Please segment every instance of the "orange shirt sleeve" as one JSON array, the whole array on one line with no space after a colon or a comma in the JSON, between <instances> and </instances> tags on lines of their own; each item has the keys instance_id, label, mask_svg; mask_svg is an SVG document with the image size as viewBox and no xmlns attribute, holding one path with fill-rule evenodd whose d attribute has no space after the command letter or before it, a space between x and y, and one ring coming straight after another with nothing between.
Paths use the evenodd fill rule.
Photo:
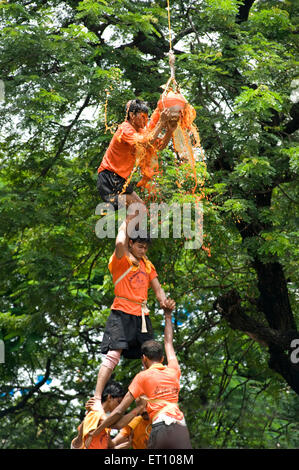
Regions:
<instances>
[{"instance_id":1,"label":"orange shirt sleeve","mask_svg":"<svg viewBox=\"0 0 299 470\"><path fill-rule=\"evenodd\" d=\"M139 425L142 420L142 416L137 416L131 420L128 425L129 428L130 426L130 429L135 430L138 425Z\"/></svg>"},{"instance_id":2,"label":"orange shirt sleeve","mask_svg":"<svg viewBox=\"0 0 299 470\"><path fill-rule=\"evenodd\" d=\"M158 277L158 275L154 266L152 264L152 268L151 271L149 275L149 280L151 283L152 279L153 279L157 277Z\"/></svg>"},{"instance_id":3,"label":"orange shirt sleeve","mask_svg":"<svg viewBox=\"0 0 299 470\"><path fill-rule=\"evenodd\" d=\"M139 396L143 394L143 390L140 384L140 374L142 373L138 373L134 378L128 388L128 389L135 399L139 397Z\"/></svg>"},{"instance_id":4,"label":"orange shirt sleeve","mask_svg":"<svg viewBox=\"0 0 299 470\"><path fill-rule=\"evenodd\" d=\"M126 437L129 437L131 434L132 429L131 428L128 424L127 426L126 426L120 430L120 434Z\"/></svg>"},{"instance_id":5,"label":"orange shirt sleeve","mask_svg":"<svg viewBox=\"0 0 299 470\"><path fill-rule=\"evenodd\" d=\"M109 263L109 269L111 273L113 278L113 282L115 283L118 278L127 270L130 265L126 256L126 255L122 256L122 258L117 258L117 257L114 250L114 252Z\"/></svg>"},{"instance_id":6,"label":"orange shirt sleeve","mask_svg":"<svg viewBox=\"0 0 299 470\"><path fill-rule=\"evenodd\" d=\"M117 132L116 136L119 142L124 142L129 144L130 145L134 145L136 142L136 136L137 132L132 126L126 125L128 123L124 123L119 129Z\"/></svg>"}]
</instances>

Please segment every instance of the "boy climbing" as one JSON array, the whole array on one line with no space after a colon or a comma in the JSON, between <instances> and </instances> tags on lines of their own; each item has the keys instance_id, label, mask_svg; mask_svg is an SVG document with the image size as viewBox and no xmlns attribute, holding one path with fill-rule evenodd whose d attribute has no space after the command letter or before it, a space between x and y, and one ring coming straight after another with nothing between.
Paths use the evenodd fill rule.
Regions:
<instances>
[{"instance_id":1,"label":"boy climbing","mask_svg":"<svg viewBox=\"0 0 299 470\"><path fill-rule=\"evenodd\" d=\"M131 173L136 162L136 147L139 144L159 150L164 149L170 140L173 132L176 128L179 115L166 109L159 115L159 119L150 130L150 132L145 131L148 120L148 108L145 102L136 99L128 102L126 106L126 119L118 128L114 135L98 169L98 174L97 187L100 195L103 201L112 204L116 211L122 203L119 197L124 191L125 199L125 203L127 206L133 202L142 203L141 199L134 190L131 183L126 185L127 180ZM158 137L162 130L166 131L162 139Z\"/></svg>"},{"instance_id":2,"label":"boy climbing","mask_svg":"<svg viewBox=\"0 0 299 470\"><path fill-rule=\"evenodd\" d=\"M146 303L149 286L153 289L161 308L166 309L175 302L171 299L167 298L158 280L157 273L153 265L146 256L147 251L150 240L146 236L142 237L129 238L128 225L133 219L129 214L120 227L116 240L114 253L110 259L109 266L115 288L115 297L111 308L111 312L107 321L102 342L101 351L105 356L102 362L98 375L96 389L94 397L99 405L104 387L118 363L122 353L125 358L133 359L141 357L141 345L146 341L153 338L153 331ZM91 406L95 402L92 398Z\"/></svg>"}]
</instances>

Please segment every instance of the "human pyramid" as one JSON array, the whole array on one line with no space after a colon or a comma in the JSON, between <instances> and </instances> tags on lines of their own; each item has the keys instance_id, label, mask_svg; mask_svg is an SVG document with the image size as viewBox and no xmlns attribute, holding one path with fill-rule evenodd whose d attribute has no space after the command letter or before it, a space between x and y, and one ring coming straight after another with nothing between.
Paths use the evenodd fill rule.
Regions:
<instances>
[{"instance_id":1,"label":"human pyramid","mask_svg":"<svg viewBox=\"0 0 299 470\"><path fill-rule=\"evenodd\" d=\"M190 115L190 106L180 93L170 92L162 96L150 121L148 123L148 108L146 103L137 99L129 101L126 106L126 117L113 136L99 168L97 186L102 200L116 209L122 206L127 206L127 215L120 227L115 242L115 249L110 259L109 266L113 281L115 298L111 307L111 312L106 324L100 352L104 355L98 374L95 394L86 403L86 416L78 428L78 435L72 440L71 449L122 449L126 448L141 449L191 449L190 437L183 414L178 405L180 382L180 369L173 345L172 313L175 308L174 300L167 297L159 282L155 267L146 256L150 241L146 233L140 233L134 221L136 215L146 213L146 207L143 201L134 190L130 179L137 165L141 169L142 179L137 185L147 187L156 171L156 152L166 147L177 130L190 130L193 118L186 124ZM153 329L146 304L149 287L152 288L165 317L164 340L164 349L168 365L163 365L164 358L163 345L153 339ZM119 362L122 355L130 360L140 358L144 369L135 376L125 393L121 385L111 380L112 372ZM118 429L118 433L113 439L110 435L111 428ZM126 413L135 400L136 407ZM138 210L132 210L137 204Z\"/></svg>"}]
</instances>

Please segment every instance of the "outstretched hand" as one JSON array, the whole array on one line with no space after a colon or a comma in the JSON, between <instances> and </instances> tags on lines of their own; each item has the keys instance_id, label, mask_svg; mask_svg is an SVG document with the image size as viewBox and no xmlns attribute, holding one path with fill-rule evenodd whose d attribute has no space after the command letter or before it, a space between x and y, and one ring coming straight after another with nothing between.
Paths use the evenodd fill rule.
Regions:
<instances>
[{"instance_id":1,"label":"outstretched hand","mask_svg":"<svg viewBox=\"0 0 299 470\"><path fill-rule=\"evenodd\" d=\"M114 446L114 449L130 449L132 445L133 436L129 436L125 441Z\"/></svg>"}]
</instances>

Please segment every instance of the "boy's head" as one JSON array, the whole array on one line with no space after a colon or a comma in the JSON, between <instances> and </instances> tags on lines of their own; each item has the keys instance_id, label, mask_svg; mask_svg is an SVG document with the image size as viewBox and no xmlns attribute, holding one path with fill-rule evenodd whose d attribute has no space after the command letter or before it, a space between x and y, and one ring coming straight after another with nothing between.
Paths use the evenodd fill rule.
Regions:
<instances>
[{"instance_id":1,"label":"boy's head","mask_svg":"<svg viewBox=\"0 0 299 470\"><path fill-rule=\"evenodd\" d=\"M142 344L141 349L142 359L143 365L147 368L149 367L152 362L163 362L164 357L163 354L163 348L162 344L154 340L148 340Z\"/></svg>"},{"instance_id":2,"label":"boy's head","mask_svg":"<svg viewBox=\"0 0 299 470\"><path fill-rule=\"evenodd\" d=\"M134 237L130 237L129 240L129 248L130 252L134 255L136 259L140 260L144 256L146 255L148 248L148 247L151 242L150 236L146 234L142 234Z\"/></svg>"},{"instance_id":3,"label":"boy's head","mask_svg":"<svg viewBox=\"0 0 299 470\"><path fill-rule=\"evenodd\" d=\"M130 113L133 113L131 114L136 115L138 113L144 113L148 115L149 111L148 107L146 103L147 102L142 101L138 99L134 99L136 100L130 100L126 105L126 113L128 117L128 120L130 120Z\"/></svg>"},{"instance_id":4,"label":"boy's head","mask_svg":"<svg viewBox=\"0 0 299 470\"><path fill-rule=\"evenodd\" d=\"M123 388L120 383L114 381L110 381L105 387L103 392L102 395L102 400L103 406L105 403L105 411L110 411L110 412L114 410L122 400L125 395L125 392Z\"/></svg>"},{"instance_id":5,"label":"boy's head","mask_svg":"<svg viewBox=\"0 0 299 470\"><path fill-rule=\"evenodd\" d=\"M134 100L130 100L126 105L126 114L128 122L137 130L142 129L145 127L148 121L148 116L149 110L145 102L138 99Z\"/></svg>"}]
</instances>

